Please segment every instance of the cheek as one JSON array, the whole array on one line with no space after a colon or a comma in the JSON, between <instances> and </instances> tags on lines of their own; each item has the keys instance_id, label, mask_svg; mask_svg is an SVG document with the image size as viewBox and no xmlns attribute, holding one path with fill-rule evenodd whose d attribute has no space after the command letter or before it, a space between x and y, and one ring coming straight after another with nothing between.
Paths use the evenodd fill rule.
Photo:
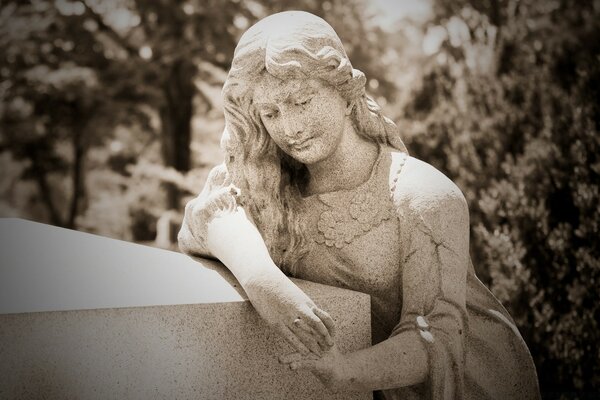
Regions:
<instances>
[{"instance_id":1,"label":"cheek","mask_svg":"<svg viewBox=\"0 0 600 400\"><path fill-rule=\"evenodd\" d=\"M307 123L311 126L318 126L329 127L336 124L337 119L337 110L329 104L323 104L319 105L316 105L310 112L306 113L309 114L308 122Z\"/></svg>"},{"instance_id":2,"label":"cheek","mask_svg":"<svg viewBox=\"0 0 600 400\"><path fill-rule=\"evenodd\" d=\"M283 135L282 131L277 123L269 123L267 124L263 123L265 130L270 137L278 144L279 144L282 139Z\"/></svg>"},{"instance_id":3,"label":"cheek","mask_svg":"<svg viewBox=\"0 0 600 400\"><path fill-rule=\"evenodd\" d=\"M336 136L343 126L344 120L343 114L338 113L337 110L330 109L324 109L319 111L315 117L311 122L315 129L328 133L329 135Z\"/></svg>"},{"instance_id":4,"label":"cheek","mask_svg":"<svg viewBox=\"0 0 600 400\"><path fill-rule=\"evenodd\" d=\"M342 100L334 99L333 100L325 102L319 105L319 112L323 118L328 120L329 123L334 123L341 119L345 116L345 108L342 104Z\"/></svg>"}]
</instances>

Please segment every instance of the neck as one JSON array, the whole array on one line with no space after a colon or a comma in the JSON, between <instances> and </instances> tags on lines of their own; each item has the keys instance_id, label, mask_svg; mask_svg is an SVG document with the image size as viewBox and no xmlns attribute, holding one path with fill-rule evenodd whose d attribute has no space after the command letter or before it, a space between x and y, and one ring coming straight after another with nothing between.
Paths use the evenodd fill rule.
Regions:
<instances>
[{"instance_id":1,"label":"neck","mask_svg":"<svg viewBox=\"0 0 600 400\"><path fill-rule=\"evenodd\" d=\"M307 194L315 194L347 189L352 189L367 181L370 175L378 154L378 147L376 143L367 140L358 135L351 123L348 123L342 136L341 140L334 153L324 160L307 166L309 173L309 181L307 189Z\"/></svg>"}]
</instances>

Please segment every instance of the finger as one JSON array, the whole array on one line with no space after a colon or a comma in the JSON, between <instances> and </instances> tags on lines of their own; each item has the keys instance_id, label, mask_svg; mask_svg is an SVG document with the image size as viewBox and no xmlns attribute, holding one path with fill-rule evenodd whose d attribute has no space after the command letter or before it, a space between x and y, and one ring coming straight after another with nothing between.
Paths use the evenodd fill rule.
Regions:
<instances>
[{"instance_id":1,"label":"finger","mask_svg":"<svg viewBox=\"0 0 600 400\"><path fill-rule=\"evenodd\" d=\"M233 212L235 211L237 207L237 203L234 197L230 196L228 196L228 211Z\"/></svg>"},{"instance_id":2,"label":"finger","mask_svg":"<svg viewBox=\"0 0 600 400\"><path fill-rule=\"evenodd\" d=\"M204 207L195 203L189 202L190 206L189 210L191 218L191 220L197 224L197 221L201 219L204 215Z\"/></svg>"},{"instance_id":3,"label":"finger","mask_svg":"<svg viewBox=\"0 0 600 400\"><path fill-rule=\"evenodd\" d=\"M220 215L227 214L235 211L237 205L233 197L228 194L225 194L215 198L212 204Z\"/></svg>"},{"instance_id":4,"label":"finger","mask_svg":"<svg viewBox=\"0 0 600 400\"><path fill-rule=\"evenodd\" d=\"M285 339L292 347L298 351L303 355L307 355L310 351L296 336L289 328L282 324L280 331Z\"/></svg>"},{"instance_id":5,"label":"finger","mask_svg":"<svg viewBox=\"0 0 600 400\"><path fill-rule=\"evenodd\" d=\"M215 211L222 211L224 207L223 208L222 200L219 198L215 198L217 199L214 199L211 205Z\"/></svg>"},{"instance_id":6,"label":"finger","mask_svg":"<svg viewBox=\"0 0 600 400\"><path fill-rule=\"evenodd\" d=\"M327 328L332 338L335 337L336 333L336 328L335 323L331 316L325 311L315 306L312 310L321 320Z\"/></svg>"},{"instance_id":7,"label":"finger","mask_svg":"<svg viewBox=\"0 0 600 400\"><path fill-rule=\"evenodd\" d=\"M197 199L198 198L195 198L191 200L187 202L187 203L184 210L184 219L186 219L186 220L192 217L195 206Z\"/></svg>"},{"instance_id":8,"label":"finger","mask_svg":"<svg viewBox=\"0 0 600 400\"><path fill-rule=\"evenodd\" d=\"M231 184L226 188L228 188L228 192L233 196L236 197L240 196L241 192L241 190L233 184Z\"/></svg>"},{"instance_id":9,"label":"finger","mask_svg":"<svg viewBox=\"0 0 600 400\"><path fill-rule=\"evenodd\" d=\"M292 353L286 354L279 357L279 362L285 364L290 364L290 363L299 361L302 359L302 355L298 352L294 352Z\"/></svg>"},{"instance_id":10,"label":"finger","mask_svg":"<svg viewBox=\"0 0 600 400\"><path fill-rule=\"evenodd\" d=\"M237 202L235 197L234 196L231 192L232 191L228 191L221 196L224 204L224 208L228 211L234 211L237 206Z\"/></svg>"},{"instance_id":11,"label":"finger","mask_svg":"<svg viewBox=\"0 0 600 400\"><path fill-rule=\"evenodd\" d=\"M325 326L327 330L329 335L325 337L327 343L323 345L324 349L329 350L334 343L334 338L336 334L336 329L335 322L327 312L315 306L312 309L312 310Z\"/></svg>"},{"instance_id":12,"label":"finger","mask_svg":"<svg viewBox=\"0 0 600 400\"><path fill-rule=\"evenodd\" d=\"M289 364L291 370L298 370L302 369L309 370L315 370L316 368L316 360L299 360L301 361L296 361Z\"/></svg>"},{"instance_id":13,"label":"finger","mask_svg":"<svg viewBox=\"0 0 600 400\"><path fill-rule=\"evenodd\" d=\"M301 329L294 325L290 327L290 328L303 344L310 349L310 351L318 355L318 356L322 356L322 352L320 346L317 341L312 330L309 333Z\"/></svg>"},{"instance_id":14,"label":"finger","mask_svg":"<svg viewBox=\"0 0 600 400\"><path fill-rule=\"evenodd\" d=\"M210 197L212 201L217 201L220 199L226 198L226 197L230 196L229 191L227 187L223 187L214 192Z\"/></svg>"},{"instance_id":15,"label":"finger","mask_svg":"<svg viewBox=\"0 0 600 400\"><path fill-rule=\"evenodd\" d=\"M324 341L329 345L333 345L333 340L330 335L328 330L319 317L318 317L312 312L306 314L305 316L306 322L310 327L323 337Z\"/></svg>"},{"instance_id":16,"label":"finger","mask_svg":"<svg viewBox=\"0 0 600 400\"><path fill-rule=\"evenodd\" d=\"M193 232L203 232L207 219L208 221L207 211L204 204L196 204L191 212L192 218L190 224L193 228Z\"/></svg>"},{"instance_id":17,"label":"finger","mask_svg":"<svg viewBox=\"0 0 600 400\"><path fill-rule=\"evenodd\" d=\"M309 334L314 338L322 350L327 350L332 346L328 344L327 344L324 339L321 335L316 335L316 338L315 335L315 331L303 320L299 318L294 321L294 325L299 329L300 329Z\"/></svg>"},{"instance_id":18,"label":"finger","mask_svg":"<svg viewBox=\"0 0 600 400\"><path fill-rule=\"evenodd\" d=\"M221 210L226 211L228 210L230 206L230 202L228 200L226 196L221 196L216 200L216 204Z\"/></svg>"},{"instance_id":19,"label":"finger","mask_svg":"<svg viewBox=\"0 0 600 400\"><path fill-rule=\"evenodd\" d=\"M298 319L294 320L293 324L300 329L301 329L308 333L313 333L313 329L302 319L300 318L296 318Z\"/></svg>"},{"instance_id":20,"label":"finger","mask_svg":"<svg viewBox=\"0 0 600 400\"><path fill-rule=\"evenodd\" d=\"M293 352L288 354L282 355L278 357L278 361L283 364L291 364L289 363L305 360L316 360L314 361L321 359L316 355L312 353L309 353L305 356L298 352Z\"/></svg>"}]
</instances>

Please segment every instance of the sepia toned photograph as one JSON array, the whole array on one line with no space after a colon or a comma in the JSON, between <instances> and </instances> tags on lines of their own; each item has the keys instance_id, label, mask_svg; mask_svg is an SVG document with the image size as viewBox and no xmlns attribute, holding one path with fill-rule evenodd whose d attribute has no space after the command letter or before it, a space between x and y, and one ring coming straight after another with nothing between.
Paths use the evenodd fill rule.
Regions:
<instances>
[{"instance_id":1,"label":"sepia toned photograph","mask_svg":"<svg viewBox=\"0 0 600 400\"><path fill-rule=\"evenodd\" d=\"M600 1L520 0L471 1L423 0L276 1L256 0L31 0L0 2L0 237L0 398L17 399L595 399L600 398L600 133Z\"/></svg>"}]
</instances>

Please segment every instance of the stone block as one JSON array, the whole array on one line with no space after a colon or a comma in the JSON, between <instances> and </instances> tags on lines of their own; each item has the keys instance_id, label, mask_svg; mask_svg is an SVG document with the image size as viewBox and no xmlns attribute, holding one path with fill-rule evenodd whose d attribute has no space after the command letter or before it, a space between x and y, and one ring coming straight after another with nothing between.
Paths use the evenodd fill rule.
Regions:
<instances>
[{"instance_id":1,"label":"stone block","mask_svg":"<svg viewBox=\"0 0 600 400\"><path fill-rule=\"evenodd\" d=\"M203 259L193 260L182 254L17 219L1 219L0 226L0 398L60 398L103 399L107 398L250 399L364 399L372 397L370 393L328 393L311 373L288 370L277 361L278 356L290 352L291 348L264 324L231 274L219 262ZM331 314L338 327L336 341L342 352L361 349L370 346L370 298L364 294L304 281L296 280L297 284L321 307Z\"/></svg>"}]
</instances>

